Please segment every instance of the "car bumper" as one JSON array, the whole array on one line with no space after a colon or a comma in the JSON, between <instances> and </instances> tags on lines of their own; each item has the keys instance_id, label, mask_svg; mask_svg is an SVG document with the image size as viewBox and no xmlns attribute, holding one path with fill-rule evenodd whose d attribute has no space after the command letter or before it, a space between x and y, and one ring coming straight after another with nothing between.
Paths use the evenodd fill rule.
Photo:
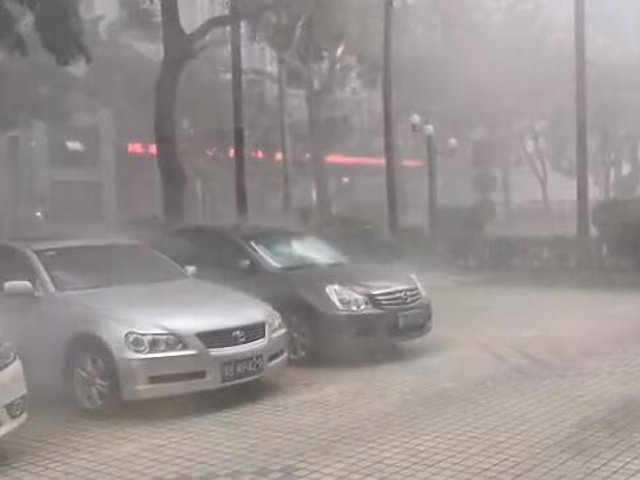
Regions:
<instances>
[{"instance_id":1,"label":"car bumper","mask_svg":"<svg viewBox=\"0 0 640 480\"><path fill-rule=\"evenodd\" d=\"M27 420L26 403L26 398L27 390L24 378L23 369L21 363L17 361L0 373L0 437L4 436L15 429Z\"/></svg>"},{"instance_id":2,"label":"car bumper","mask_svg":"<svg viewBox=\"0 0 640 480\"><path fill-rule=\"evenodd\" d=\"M334 346L338 347L349 346L359 343L365 343L374 344L406 341L426 336L432 329L432 321L433 313L431 304L425 303L409 309L382 311L360 314L320 314L320 320L317 324L319 336L323 346ZM416 315L420 318L419 322L406 327L401 327L400 317L409 313Z\"/></svg>"},{"instance_id":3,"label":"car bumper","mask_svg":"<svg viewBox=\"0 0 640 480\"><path fill-rule=\"evenodd\" d=\"M159 398L218 389L276 375L285 368L288 362L287 337L286 332L268 340L238 347L198 352L180 353L149 358L126 359L121 361L118 367L120 380L121 396L126 401ZM264 366L261 372L238 380L223 381L222 374L223 365L227 363L261 357Z\"/></svg>"}]
</instances>

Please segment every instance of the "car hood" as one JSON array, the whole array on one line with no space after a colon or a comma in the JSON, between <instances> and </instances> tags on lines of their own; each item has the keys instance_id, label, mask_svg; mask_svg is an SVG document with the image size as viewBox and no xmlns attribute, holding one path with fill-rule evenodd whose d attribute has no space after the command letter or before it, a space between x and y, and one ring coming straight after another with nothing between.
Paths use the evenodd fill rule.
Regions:
<instances>
[{"instance_id":1,"label":"car hood","mask_svg":"<svg viewBox=\"0 0 640 480\"><path fill-rule=\"evenodd\" d=\"M285 272L286 276L291 280L292 284L303 288L314 287L323 287L333 284L360 288L367 291L378 290L400 286L412 285L414 282L409 273L398 267L389 266L357 264L345 264L332 266L307 268L300 270Z\"/></svg>"},{"instance_id":2,"label":"car hood","mask_svg":"<svg viewBox=\"0 0 640 480\"><path fill-rule=\"evenodd\" d=\"M88 308L99 314L125 322L133 328L150 329L159 328L173 332L194 333L205 330L228 328L255 323L265 319L270 307L260 301L234 290L217 285L193 280L183 280L158 284L125 286L82 292L75 292L65 295L67 300L79 306Z\"/></svg>"}]
</instances>

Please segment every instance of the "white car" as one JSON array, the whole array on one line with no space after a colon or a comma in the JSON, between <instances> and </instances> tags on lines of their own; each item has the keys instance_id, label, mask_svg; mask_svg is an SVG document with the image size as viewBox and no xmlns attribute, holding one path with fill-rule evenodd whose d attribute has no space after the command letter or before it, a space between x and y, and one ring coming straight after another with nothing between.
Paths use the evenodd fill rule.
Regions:
<instances>
[{"instance_id":1,"label":"white car","mask_svg":"<svg viewBox=\"0 0 640 480\"><path fill-rule=\"evenodd\" d=\"M26 405L27 391L22 365L14 349L8 344L0 340L0 439L26 421L27 415Z\"/></svg>"},{"instance_id":2,"label":"white car","mask_svg":"<svg viewBox=\"0 0 640 480\"><path fill-rule=\"evenodd\" d=\"M282 318L265 303L224 287L194 280L180 267L151 249L128 241L87 240L43 242L0 246L0 310L3 335L17 346L23 361L30 389L66 390L78 407L89 412L112 413L125 401L142 400L201 392L271 377L286 368L288 332Z\"/></svg>"}]
</instances>

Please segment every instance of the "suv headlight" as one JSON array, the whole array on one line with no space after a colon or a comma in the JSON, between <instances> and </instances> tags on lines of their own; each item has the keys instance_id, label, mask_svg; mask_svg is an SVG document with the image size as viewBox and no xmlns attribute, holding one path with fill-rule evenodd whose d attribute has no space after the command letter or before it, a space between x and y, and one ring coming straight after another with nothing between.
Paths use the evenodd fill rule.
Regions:
<instances>
[{"instance_id":1,"label":"suv headlight","mask_svg":"<svg viewBox=\"0 0 640 480\"><path fill-rule=\"evenodd\" d=\"M125 335L125 344L131 351L137 354L143 355L174 352L185 350L186 346L177 336L170 334L142 334L135 332L130 332Z\"/></svg>"},{"instance_id":2,"label":"suv headlight","mask_svg":"<svg viewBox=\"0 0 640 480\"><path fill-rule=\"evenodd\" d=\"M4 370L14 363L17 359L17 355L15 349L9 344L4 342L0 342L0 371Z\"/></svg>"},{"instance_id":3,"label":"suv headlight","mask_svg":"<svg viewBox=\"0 0 640 480\"><path fill-rule=\"evenodd\" d=\"M270 332L273 336L281 333L286 330L286 326L280 314L275 311L271 311L267 317L266 322Z\"/></svg>"},{"instance_id":4,"label":"suv headlight","mask_svg":"<svg viewBox=\"0 0 640 480\"><path fill-rule=\"evenodd\" d=\"M360 312L371 308L371 304L368 298L350 288L344 287L340 285L330 285L326 287L326 293L338 309L342 311L355 312Z\"/></svg>"}]
</instances>

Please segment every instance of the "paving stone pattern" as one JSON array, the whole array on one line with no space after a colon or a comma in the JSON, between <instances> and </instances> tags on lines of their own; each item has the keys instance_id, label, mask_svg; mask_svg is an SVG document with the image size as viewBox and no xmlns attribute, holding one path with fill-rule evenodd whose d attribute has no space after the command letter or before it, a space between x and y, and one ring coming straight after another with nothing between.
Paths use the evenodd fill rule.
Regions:
<instances>
[{"instance_id":1,"label":"paving stone pattern","mask_svg":"<svg viewBox=\"0 0 640 480\"><path fill-rule=\"evenodd\" d=\"M36 409L26 427L0 445L0 476L3 480L34 479L212 480L385 479L640 479L640 348L628 347L559 364L531 361L517 366L499 367L496 359L479 350L443 368L427 356L410 357L402 361L341 370L294 369L274 385L132 406L120 417L109 421L87 419L63 408ZM471 382L451 382L454 367L459 375L481 367L485 361L488 373ZM306 384L295 381L306 377Z\"/></svg>"}]
</instances>

